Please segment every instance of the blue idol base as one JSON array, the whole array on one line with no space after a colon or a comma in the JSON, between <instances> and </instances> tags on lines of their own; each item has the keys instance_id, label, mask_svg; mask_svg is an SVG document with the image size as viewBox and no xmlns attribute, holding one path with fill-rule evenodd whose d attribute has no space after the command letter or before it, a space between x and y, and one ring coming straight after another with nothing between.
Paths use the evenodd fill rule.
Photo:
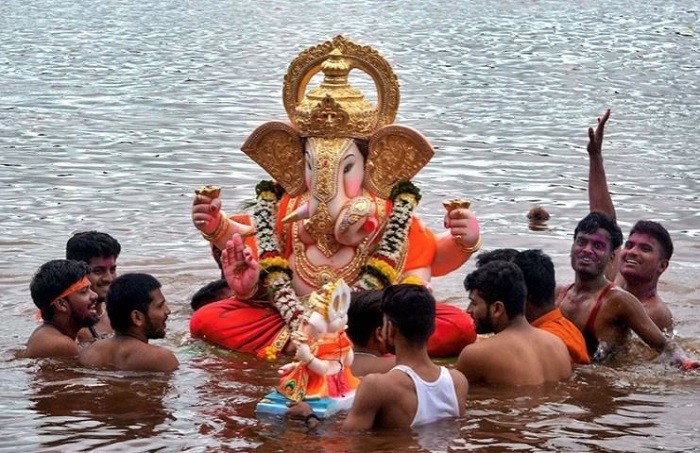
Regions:
<instances>
[{"instance_id":1,"label":"blue idol base","mask_svg":"<svg viewBox=\"0 0 700 453\"><path fill-rule=\"evenodd\" d=\"M354 399L354 390L353 392L341 397L315 398L310 398L303 400L311 406L315 414L321 418L327 418L338 412L349 410ZM288 408L287 404L293 401L286 397L276 390L265 395L261 401L256 405L256 416L273 415L283 415L287 412Z\"/></svg>"}]
</instances>

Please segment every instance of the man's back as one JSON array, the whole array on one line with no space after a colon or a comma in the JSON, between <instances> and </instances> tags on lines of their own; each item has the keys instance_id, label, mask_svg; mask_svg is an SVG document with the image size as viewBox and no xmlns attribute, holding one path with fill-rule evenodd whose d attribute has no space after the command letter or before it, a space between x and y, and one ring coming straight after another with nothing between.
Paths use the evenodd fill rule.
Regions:
<instances>
[{"instance_id":1,"label":"man's back","mask_svg":"<svg viewBox=\"0 0 700 453\"><path fill-rule=\"evenodd\" d=\"M539 385L549 382L555 382L566 379L571 375L571 359L565 344L553 334L531 326L523 319L524 323L510 326L491 337L486 338L466 347L459 356L456 367L465 374L471 383L481 381L490 384L521 385Z\"/></svg>"},{"instance_id":2,"label":"man's back","mask_svg":"<svg viewBox=\"0 0 700 453\"><path fill-rule=\"evenodd\" d=\"M409 428L414 421L418 408L418 397L415 384L411 377L405 372L398 369L393 369L385 374L370 374L364 377L360 386L357 391L353 405L344 426L347 430L366 429L367 427L358 425L369 416L374 413L372 428L392 429ZM452 379L457 402L457 413L450 416L458 416L464 413L468 389L468 383L464 376L455 370L448 370ZM434 382L440 377L443 368L433 365L412 369L423 381Z\"/></svg>"},{"instance_id":3,"label":"man's back","mask_svg":"<svg viewBox=\"0 0 700 453\"><path fill-rule=\"evenodd\" d=\"M80 353L80 362L85 366L96 368L103 368L130 371L171 371L177 368L179 363L172 352L159 346L149 344L128 336L116 336L111 338L96 341Z\"/></svg>"}]
</instances>

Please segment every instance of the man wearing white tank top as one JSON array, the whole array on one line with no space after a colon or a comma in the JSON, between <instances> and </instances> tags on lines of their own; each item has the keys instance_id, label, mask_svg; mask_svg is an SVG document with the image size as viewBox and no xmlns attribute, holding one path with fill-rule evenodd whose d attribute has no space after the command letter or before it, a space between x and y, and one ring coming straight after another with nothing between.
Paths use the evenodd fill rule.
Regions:
<instances>
[{"instance_id":1,"label":"man wearing white tank top","mask_svg":"<svg viewBox=\"0 0 700 453\"><path fill-rule=\"evenodd\" d=\"M366 374L357 390L353 404L341 427L345 430L357 431L378 428L402 428L415 427L446 418L465 415L468 382L463 374L455 370L449 370L432 362L427 351L428 339L435 329L435 300L430 291L421 285L401 284L387 287L382 297L383 326L381 330L389 352L395 354L397 365L387 373ZM291 405L288 415L295 418L304 418L311 428L319 422L309 405L303 402Z\"/></svg>"}]
</instances>

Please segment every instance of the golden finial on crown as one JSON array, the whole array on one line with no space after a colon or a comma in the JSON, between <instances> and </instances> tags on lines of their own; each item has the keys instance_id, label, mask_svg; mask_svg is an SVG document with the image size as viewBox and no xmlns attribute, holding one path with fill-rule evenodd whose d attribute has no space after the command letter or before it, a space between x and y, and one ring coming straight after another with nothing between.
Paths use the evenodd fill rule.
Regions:
<instances>
[{"instance_id":1,"label":"golden finial on crown","mask_svg":"<svg viewBox=\"0 0 700 453\"><path fill-rule=\"evenodd\" d=\"M292 62L285 77L283 92L284 105L290 119L302 137L339 138L350 138L367 139L380 127L393 123L399 104L399 81L388 63L373 47L357 45L343 36L337 36L332 40L310 48L302 52ZM377 106L372 105L364 96L362 92L349 84L349 74L354 69L358 69L368 74L374 82L377 90ZM305 92L307 86L311 80L321 70L325 77L320 85Z\"/></svg>"}]
</instances>

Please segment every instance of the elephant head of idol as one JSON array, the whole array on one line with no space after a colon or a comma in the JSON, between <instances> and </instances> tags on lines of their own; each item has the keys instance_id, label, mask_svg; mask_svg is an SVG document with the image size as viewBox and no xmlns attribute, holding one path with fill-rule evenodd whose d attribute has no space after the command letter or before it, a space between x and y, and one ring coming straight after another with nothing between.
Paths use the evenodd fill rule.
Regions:
<instances>
[{"instance_id":1,"label":"elephant head of idol","mask_svg":"<svg viewBox=\"0 0 700 453\"><path fill-rule=\"evenodd\" d=\"M395 184L412 179L431 159L434 151L424 136L412 129L393 124L399 104L399 87L397 78L386 60L371 47L357 45L340 35L332 40L304 50L290 64L284 81L283 102L291 123L269 122L258 127L244 143L242 150L265 170L293 197L301 196L303 201L296 210L286 216L285 221L302 221L305 232L313 238L321 251L329 257L343 246L356 246L379 227L377 211L382 209ZM377 106L371 104L359 90L350 85L349 77L352 70L361 70L371 77L377 92ZM323 83L307 91L311 78L323 71Z\"/></svg>"}]
</instances>

